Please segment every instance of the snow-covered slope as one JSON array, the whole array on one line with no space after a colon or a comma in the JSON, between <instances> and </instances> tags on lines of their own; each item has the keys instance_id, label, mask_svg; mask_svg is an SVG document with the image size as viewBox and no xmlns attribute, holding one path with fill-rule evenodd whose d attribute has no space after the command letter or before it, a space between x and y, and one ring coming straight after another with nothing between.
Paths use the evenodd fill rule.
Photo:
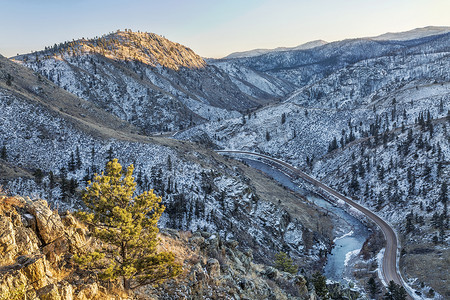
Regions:
<instances>
[{"instance_id":1,"label":"snow-covered slope","mask_svg":"<svg viewBox=\"0 0 450 300\"><path fill-rule=\"evenodd\" d=\"M266 78L275 78L285 83L289 87L271 94L286 96L297 89L316 83L333 73L356 63L381 57L404 57L411 54L434 53L448 52L449 33L436 35L413 40L399 41L391 41L367 39L356 39L333 42L308 50L273 52L254 57L220 60L209 62L221 68L236 80L246 80L245 75L252 71L258 74L263 73ZM235 72L236 69L250 70L243 73ZM268 89L266 92L272 93Z\"/></svg>"},{"instance_id":2,"label":"snow-covered slope","mask_svg":"<svg viewBox=\"0 0 450 300\"><path fill-rule=\"evenodd\" d=\"M326 41L321 40L318 40L309 42L293 47L280 47L273 49L256 49L247 51L239 52L235 52L228 55L223 58L224 59L231 59L235 58L252 57L257 56L271 52L291 51L294 50L305 50L321 46L327 43Z\"/></svg>"},{"instance_id":3,"label":"snow-covered slope","mask_svg":"<svg viewBox=\"0 0 450 300\"><path fill-rule=\"evenodd\" d=\"M450 26L426 26L428 27L418 28L403 32L398 32L394 33L390 32L375 37L371 37L371 39L378 40L406 40L417 39L430 36L436 35L445 34L450 32Z\"/></svg>"},{"instance_id":4,"label":"snow-covered slope","mask_svg":"<svg viewBox=\"0 0 450 300\"><path fill-rule=\"evenodd\" d=\"M328 218L305 201L301 201L268 178L242 164L231 161L209 150L190 143L161 138L150 138L133 133L135 128L84 100L80 99L56 86L46 79L26 68L0 56L0 146L6 150L6 162L0 157L0 166L6 165L12 169L24 170L29 173L24 176L19 172L1 183L9 193L48 199L53 207L61 210L80 208L80 192L95 173L102 171L107 160L112 157L117 157L122 165L134 164L138 191L154 189L157 194L162 196L166 211L161 220L161 226L189 230L205 230L219 234L222 238L239 240L243 248L253 249L256 260L271 263L275 253L281 250L288 251L306 269L320 260L319 252L329 248L331 240L321 233L316 233L315 218L321 218L324 224L328 224ZM295 210L277 201L296 203ZM302 238L302 234L314 236L314 240Z\"/></svg>"},{"instance_id":5,"label":"snow-covered slope","mask_svg":"<svg viewBox=\"0 0 450 300\"><path fill-rule=\"evenodd\" d=\"M125 31L119 31L98 39L88 40L79 40L58 45L33 54L23 55L14 58L65 89L84 99L94 103L122 119L142 129L146 132L176 131L212 119L240 115L240 113L259 106L261 102L241 92L226 73L215 67L208 65L190 49L153 34Z\"/></svg>"},{"instance_id":6,"label":"snow-covered slope","mask_svg":"<svg viewBox=\"0 0 450 300\"><path fill-rule=\"evenodd\" d=\"M209 142L226 149L243 149L266 153L285 160L304 169L326 183L349 195L361 199L362 203L376 210L393 224L399 233L406 252L402 266L406 271L407 276L419 290L422 282L428 284L446 298L448 294L448 277L442 267L450 254L448 220L442 188L443 184L449 182L450 139L448 134L450 102L450 33L412 40L398 41L350 40L327 44L313 50L265 54L257 57L214 62L218 67L238 78L246 78L238 70L249 70L281 80L294 86L294 90L286 94L281 103L265 107L243 117L206 123L179 133L176 137L183 139L191 139L197 136L210 136ZM430 255L425 257L421 251L426 248ZM435 266L441 266L439 271L434 272ZM421 268L415 267L420 262Z\"/></svg>"}]
</instances>

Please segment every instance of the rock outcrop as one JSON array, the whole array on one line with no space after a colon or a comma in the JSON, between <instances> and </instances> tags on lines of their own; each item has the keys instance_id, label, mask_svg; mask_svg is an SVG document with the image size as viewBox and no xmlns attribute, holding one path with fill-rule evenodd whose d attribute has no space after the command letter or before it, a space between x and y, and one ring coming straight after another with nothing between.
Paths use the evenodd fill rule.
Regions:
<instances>
[{"instance_id":1,"label":"rock outcrop","mask_svg":"<svg viewBox=\"0 0 450 300\"><path fill-rule=\"evenodd\" d=\"M137 291L135 296L139 299L183 299L315 299L315 293L308 291L308 286L305 277L301 275L294 275L280 271L270 266L253 263L252 251L241 251L237 249L238 242L233 240L225 241L221 239L217 235L206 232L194 232L174 233L170 231L162 230L162 247L176 253L183 253L184 261L184 271L178 278L167 281L157 288L145 287Z\"/></svg>"},{"instance_id":2,"label":"rock outcrop","mask_svg":"<svg viewBox=\"0 0 450 300\"><path fill-rule=\"evenodd\" d=\"M96 281L85 275L72 264L71 258L74 253L88 244L86 237L86 229L69 213L62 216L56 211L52 211L45 200L32 201L28 198L0 196L0 300L13 299L70 300L99 299L124 299L119 296L114 296L105 289L101 289Z\"/></svg>"},{"instance_id":3,"label":"rock outcrop","mask_svg":"<svg viewBox=\"0 0 450 300\"><path fill-rule=\"evenodd\" d=\"M94 272L79 269L72 260L72 256L80 251L88 251L93 241L89 236L89 230L70 213L60 214L56 211L51 210L45 200L33 200L19 197L7 197L0 194L0 300L13 299L70 300L105 299L293 299L314 299L314 293L308 290L307 280L301 275L294 275L279 271L272 267L254 263L252 250L242 251L238 249L238 242L234 240L225 241L216 234L205 232L183 232L171 229L163 229L160 234L161 242L160 249L172 251L175 255L176 259L183 262L183 271L181 275L156 287L146 286L127 293L122 289L120 281L107 283L99 280Z\"/></svg>"}]
</instances>

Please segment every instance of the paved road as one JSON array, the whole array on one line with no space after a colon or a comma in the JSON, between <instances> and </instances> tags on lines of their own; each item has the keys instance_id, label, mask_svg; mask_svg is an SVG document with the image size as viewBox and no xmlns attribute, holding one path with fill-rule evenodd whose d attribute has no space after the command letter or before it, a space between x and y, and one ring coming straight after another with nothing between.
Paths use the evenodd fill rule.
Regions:
<instances>
[{"instance_id":1,"label":"paved road","mask_svg":"<svg viewBox=\"0 0 450 300\"><path fill-rule=\"evenodd\" d=\"M398 242L396 234L389 224L374 213L366 208L356 203L350 199L315 179L298 169L287 163L269 156L252 152L233 150L219 150L218 153L232 153L249 155L263 158L279 165L300 177L310 183L320 188L335 197L344 201L366 215L370 219L377 224L383 233L386 240L386 246L382 263L382 273L383 279L386 284L392 280L396 283L405 287L406 291L409 291L406 285L403 281L397 268L397 264ZM413 299L411 296L407 299Z\"/></svg>"}]
</instances>

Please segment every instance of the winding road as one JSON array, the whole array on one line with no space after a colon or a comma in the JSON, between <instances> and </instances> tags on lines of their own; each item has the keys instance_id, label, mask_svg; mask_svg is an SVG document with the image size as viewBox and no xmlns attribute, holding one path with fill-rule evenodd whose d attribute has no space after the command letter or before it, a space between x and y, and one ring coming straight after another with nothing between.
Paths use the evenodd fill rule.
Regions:
<instances>
[{"instance_id":1,"label":"winding road","mask_svg":"<svg viewBox=\"0 0 450 300\"><path fill-rule=\"evenodd\" d=\"M386 241L386 245L382 262L382 274L385 285L391 281L391 280L404 287L408 294L411 292L403 280L398 269L398 240L395 232L388 223L371 211L348 198L340 193L308 175L302 171L287 163L278 159L262 154L247 151L231 150L217 150L218 153L231 153L248 155L265 159L282 167L287 169L290 172L296 175L338 199L342 200L364 214L380 228L384 235ZM408 299L414 299L413 295L409 295Z\"/></svg>"}]
</instances>

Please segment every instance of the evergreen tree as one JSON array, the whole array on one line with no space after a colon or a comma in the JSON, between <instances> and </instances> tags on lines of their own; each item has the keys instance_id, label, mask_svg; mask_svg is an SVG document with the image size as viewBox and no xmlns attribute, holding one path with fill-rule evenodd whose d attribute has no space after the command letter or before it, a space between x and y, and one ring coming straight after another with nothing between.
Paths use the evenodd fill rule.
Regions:
<instances>
[{"instance_id":1,"label":"evergreen tree","mask_svg":"<svg viewBox=\"0 0 450 300\"><path fill-rule=\"evenodd\" d=\"M68 197L67 193L68 189L67 175L65 169L66 168L61 168L60 173L60 182L61 194L62 200L66 199Z\"/></svg>"},{"instance_id":2,"label":"evergreen tree","mask_svg":"<svg viewBox=\"0 0 450 300\"><path fill-rule=\"evenodd\" d=\"M39 168L35 170L33 174L35 178L35 182L38 184L41 184L42 182L42 178L43 180L44 175L41 169L39 169Z\"/></svg>"},{"instance_id":3,"label":"evergreen tree","mask_svg":"<svg viewBox=\"0 0 450 300\"><path fill-rule=\"evenodd\" d=\"M76 179L75 178L71 178L69 182L69 193L73 195L73 193L74 195L77 187L78 187L78 183Z\"/></svg>"},{"instance_id":4,"label":"evergreen tree","mask_svg":"<svg viewBox=\"0 0 450 300\"><path fill-rule=\"evenodd\" d=\"M406 226L405 224L406 229L406 233L409 233L413 231L414 229L414 223L413 225L414 215L412 211L406 216Z\"/></svg>"},{"instance_id":5,"label":"evergreen tree","mask_svg":"<svg viewBox=\"0 0 450 300\"><path fill-rule=\"evenodd\" d=\"M329 299L329 292L326 285L326 277L321 274L320 272L317 272L313 274L312 281L313 284L317 295L323 299Z\"/></svg>"},{"instance_id":6,"label":"evergreen tree","mask_svg":"<svg viewBox=\"0 0 450 300\"><path fill-rule=\"evenodd\" d=\"M172 162L170 154L167 159L167 167L168 171L172 171Z\"/></svg>"},{"instance_id":7,"label":"evergreen tree","mask_svg":"<svg viewBox=\"0 0 450 300\"><path fill-rule=\"evenodd\" d=\"M49 188L52 189L55 187L55 179L54 174L51 170L49 173Z\"/></svg>"},{"instance_id":8,"label":"evergreen tree","mask_svg":"<svg viewBox=\"0 0 450 300\"><path fill-rule=\"evenodd\" d=\"M336 137L334 137L334 138L330 144L328 148L328 152L332 152L334 150L338 148L338 143Z\"/></svg>"},{"instance_id":9,"label":"evergreen tree","mask_svg":"<svg viewBox=\"0 0 450 300\"><path fill-rule=\"evenodd\" d=\"M131 164L125 172L116 158L106 165L106 174L96 176L83 195L83 200L90 212L79 212L80 217L94 227L93 236L110 246L74 257L76 262L87 268L99 270L99 279L115 279L121 277L124 288L128 290L150 284L157 284L164 280L178 275L181 271L181 265L175 262L173 252L156 252L158 241L157 235L158 231L157 223L165 208L161 203L161 197L157 197L152 190L138 195L134 196L136 185L132 176L134 168Z\"/></svg>"},{"instance_id":10,"label":"evergreen tree","mask_svg":"<svg viewBox=\"0 0 450 300\"><path fill-rule=\"evenodd\" d=\"M353 193L359 192L360 189L358 180L357 179L356 172L353 172L352 179L349 185L349 187Z\"/></svg>"},{"instance_id":11,"label":"evergreen tree","mask_svg":"<svg viewBox=\"0 0 450 300\"><path fill-rule=\"evenodd\" d=\"M111 145L107 152L107 161L109 162L113 160L114 156L114 152L112 147Z\"/></svg>"},{"instance_id":12,"label":"evergreen tree","mask_svg":"<svg viewBox=\"0 0 450 300\"><path fill-rule=\"evenodd\" d=\"M447 203L448 197L448 186L446 181L444 181L441 186L440 192L439 199L444 205Z\"/></svg>"},{"instance_id":13,"label":"evergreen tree","mask_svg":"<svg viewBox=\"0 0 450 300\"><path fill-rule=\"evenodd\" d=\"M82 163L80 151L78 146L76 147L75 158L75 165L77 170L80 170L82 166Z\"/></svg>"},{"instance_id":14,"label":"evergreen tree","mask_svg":"<svg viewBox=\"0 0 450 300\"><path fill-rule=\"evenodd\" d=\"M292 274L296 274L298 272L298 268L299 267L294 264L292 259L284 252L280 252L275 255L275 267L280 270L284 272L287 272Z\"/></svg>"},{"instance_id":15,"label":"evergreen tree","mask_svg":"<svg viewBox=\"0 0 450 300\"><path fill-rule=\"evenodd\" d=\"M375 298L376 296L379 292L379 287L375 279L375 278L374 274L368 281L367 284L369 293L371 297L371 298Z\"/></svg>"},{"instance_id":16,"label":"evergreen tree","mask_svg":"<svg viewBox=\"0 0 450 300\"><path fill-rule=\"evenodd\" d=\"M75 161L74 154L75 153L71 152L70 161L69 159L68 166L68 171L70 172L74 172L76 167Z\"/></svg>"},{"instance_id":17,"label":"evergreen tree","mask_svg":"<svg viewBox=\"0 0 450 300\"><path fill-rule=\"evenodd\" d=\"M4 145L1 150L0 153L0 158L6 161L7 159L7 149L5 145Z\"/></svg>"},{"instance_id":18,"label":"evergreen tree","mask_svg":"<svg viewBox=\"0 0 450 300\"><path fill-rule=\"evenodd\" d=\"M90 152L91 156L91 167L95 166L94 165L95 154L95 150L94 145L91 149L91 154Z\"/></svg>"},{"instance_id":19,"label":"evergreen tree","mask_svg":"<svg viewBox=\"0 0 450 300\"><path fill-rule=\"evenodd\" d=\"M389 283L388 287L388 291L385 294L383 298L383 299L388 300L405 300L407 296L406 289L405 291L404 287L397 284L393 281L391 280Z\"/></svg>"},{"instance_id":20,"label":"evergreen tree","mask_svg":"<svg viewBox=\"0 0 450 300\"><path fill-rule=\"evenodd\" d=\"M8 73L6 76L6 84L9 86L13 85L12 84L13 78L14 80L13 76L12 76Z\"/></svg>"},{"instance_id":21,"label":"evergreen tree","mask_svg":"<svg viewBox=\"0 0 450 300\"><path fill-rule=\"evenodd\" d=\"M271 138L269 133L266 129L266 135L265 133L266 141L270 141Z\"/></svg>"}]
</instances>

